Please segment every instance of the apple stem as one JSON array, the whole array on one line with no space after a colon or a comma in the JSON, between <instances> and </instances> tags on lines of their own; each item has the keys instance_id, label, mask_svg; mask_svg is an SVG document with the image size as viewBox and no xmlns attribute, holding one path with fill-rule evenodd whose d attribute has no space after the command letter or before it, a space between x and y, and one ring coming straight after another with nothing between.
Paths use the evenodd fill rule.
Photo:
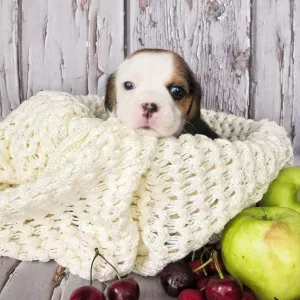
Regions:
<instances>
[{"instance_id":1,"label":"apple stem","mask_svg":"<svg viewBox=\"0 0 300 300\"><path fill-rule=\"evenodd\" d=\"M216 268L219 275L220 279L224 279L225 278L222 272L218 262L218 255L217 251L213 251L212 255L214 263L215 263Z\"/></svg>"},{"instance_id":2,"label":"apple stem","mask_svg":"<svg viewBox=\"0 0 300 300\"><path fill-rule=\"evenodd\" d=\"M116 273L118 280L122 279L121 278L121 277L116 269L99 251L98 248L95 248L95 252L96 254L92 263L93 263L96 257L99 256L103 259L113 268ZM92 265L91 268L92 270Z\"/></svg>"},{"instance_id":3,"label":"apple stem","mask_svg":"<svg viewBox=\"0 0 300 300\"><path fill-rule=\"evenodd\" d=\"M212 261L212 258L210 258L210 259L200 266L198 268L194 269L193 268L193 272L197 272L203 268L207 265Z\"/></svg>"}]
</instances>

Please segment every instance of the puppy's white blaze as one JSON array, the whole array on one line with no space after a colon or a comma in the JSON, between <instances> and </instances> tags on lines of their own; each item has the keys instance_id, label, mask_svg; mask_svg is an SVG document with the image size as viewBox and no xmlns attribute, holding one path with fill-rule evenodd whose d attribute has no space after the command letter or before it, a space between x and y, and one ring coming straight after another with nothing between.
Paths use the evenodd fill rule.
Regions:
<instances>
[{"instance_id":1,"label":"puppy's white blaze","mask_svg":"<svg viewBox=\"0 0 300 300\"><path fill-rule=\"evenodd\" d=\"M169 53L162 53L144 52L134 56L124 61L120 66L117 72L116 83L116 93L117 103L114 115L129 127L137 130L144 134L155 136L171 136L177 133L182 129L183 123L181 116L181 112L177 107L165 85L170 82L175 70L174 65L174 57ZM153 113L152 117L147 120L143 115L142 103L155 103L158 107L158 111ZM127 80L134 84L134 90L125 90L124 84ZM150 127L150 129L142 129L142 127Z\"/></svg>"}]
</instances>

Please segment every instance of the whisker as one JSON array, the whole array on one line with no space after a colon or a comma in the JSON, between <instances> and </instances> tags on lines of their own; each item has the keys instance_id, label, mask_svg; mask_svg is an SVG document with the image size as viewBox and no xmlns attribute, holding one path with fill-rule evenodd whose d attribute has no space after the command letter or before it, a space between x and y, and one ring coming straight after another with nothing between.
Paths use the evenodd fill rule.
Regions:
<instances>
[{"instance_id":1,"label":"whisker","mask_svg":"<svg viewBox=\"0 0 300 300\"><path fill-rule=\"evenodd\" d=\"M185 120L185 123L190 125L195 128L196 128L193 124Z\"/></svg>"}]
</instances>

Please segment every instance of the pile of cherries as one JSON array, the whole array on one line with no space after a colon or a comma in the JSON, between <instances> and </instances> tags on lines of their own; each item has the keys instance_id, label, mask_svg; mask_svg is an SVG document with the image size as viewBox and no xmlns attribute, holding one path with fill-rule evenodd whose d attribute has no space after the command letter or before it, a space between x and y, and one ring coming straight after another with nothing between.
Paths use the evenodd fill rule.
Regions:
<instances>
[{"instance_id":1,"label":"pile of cherries","mask_svg":"<svg viewBox=\"0 0 300 300\"><path fill-rule=\"evenodd\" d=\"M256 300L252 291L248 288L240 284L232 277L227 273L221 257L220 250L216 245L208 247L204 247L198 251L194 252L184 259L167 265L160 273L160 281L166 293L170 296L179 300ZM91 264L90 273L90 285L80 287L72 293L70 300L138 300L140 296L140 291L138 283L132 278L121 278L114 266L107 261L99 252L98 249L95 249L95 255ZM95 260L99 255L115 270L118 280L113 282L107 289L107 299L102 291L92 286L92 269Z\"/></svg>"},{"instance_id":2,"label":"pile of cherries","mask_svg":"<svg viewBox=\"0 0 300 300\"><path fill-rule=\"evenodd\" d=\"M140 291L138 283L132 278L121 278L114 266L106 260L104 256L101 255L97 248L95 250L95 255L91 264L90 273L90 286L84 286L80 287L74 291L70 297L70 300L105 300L106 298L103 292L96 288L92 286L92 270L95 259L99 256L103 258L115 271L118 278L118 280L113 282L107 289L107 300L138 300L140 295Z\"/></svg>"},{"instance_id":3,"label":"pile of cherries","mask_svg":"<svg viewBox=\"0 0 300 300\"><path fill-rule=\"evenodd\" d=\"M199 251L194 252L185 259L168 265L164 268L160 274L160 281L166 293L170 296L178 299L179 300L256 300L254 293L248 288L240 284L232 277L227 273L219 250L213 247L205 247Z\"/></svg>"}]
</instances>

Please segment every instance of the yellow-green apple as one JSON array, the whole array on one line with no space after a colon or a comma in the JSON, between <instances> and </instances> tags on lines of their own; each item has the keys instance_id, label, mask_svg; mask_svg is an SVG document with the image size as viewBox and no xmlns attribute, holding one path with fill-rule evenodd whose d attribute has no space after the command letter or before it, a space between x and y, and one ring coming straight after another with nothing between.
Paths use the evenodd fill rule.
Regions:
<instances>
[{"instance_id":1,"label":"yellow-green apple","mask_svg":"<svg viewBox=\"0 0 300 300\"><path fill-rule=\"evenodd\" d=\"M252 289L258 300L273 300L276 298L280 300L296 300L300 298L300 214L293 209L282 207L252 207L244 210L240 213L227 224L223 232L221 248L223 260L226 268L229 273L243 284Z\"/></svg>"},{"instance_id":2,"label":"yellow-green apple","mask_svg":"<svg viewBox=\"0 0 300 300\"><path fill-rule=\"evenodd\" d=\"M300 166L286 168L281 171L278 176L270 185L262 200L259 204L261 206L280 206L292 208L300 213Z\"/></svg>"}]
</instances>

